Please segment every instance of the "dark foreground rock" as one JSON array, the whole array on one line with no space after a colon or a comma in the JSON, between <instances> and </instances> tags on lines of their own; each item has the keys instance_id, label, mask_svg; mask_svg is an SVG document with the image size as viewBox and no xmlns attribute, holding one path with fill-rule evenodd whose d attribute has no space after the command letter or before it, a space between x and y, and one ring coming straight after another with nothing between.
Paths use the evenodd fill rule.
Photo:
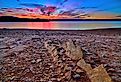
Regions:
<instances>
[{"instance_id":1,"label":"dark foreground rock","mask_svg":"<svg viewBox=\"0 0 121 82\"><path fill-rule=\"evenodd\" d=\"M101 78L103 78L99 80L106 80L104 81L98 81L101 82L113 82L121 82L121 51L121 32L113 31L115 32L110 33L110 31L104 32L94 32L90 31L86 32L80 32L78 31L75 35L75 32L71 31L52 31L24 30L11 30L13 31L7 30L0 30L0 81L3 82L97 82L97 79Z\"/></svg>"}]
</instances>

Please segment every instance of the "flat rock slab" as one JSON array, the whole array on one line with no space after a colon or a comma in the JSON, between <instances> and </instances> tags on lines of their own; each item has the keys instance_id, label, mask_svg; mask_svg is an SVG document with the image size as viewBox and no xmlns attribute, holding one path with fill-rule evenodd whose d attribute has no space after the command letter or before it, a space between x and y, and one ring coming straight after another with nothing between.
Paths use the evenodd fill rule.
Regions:
<instances>
[{"instance_id":1,"label":"flat rock slab","mask_svg":"<svg viewBox=\"0 0 121 82\"><path fill-rule=\"evenodd\" d=\"M103 66L104 65L101 65L93 69L89 75L89 77L91 81L92 82L112 82L111 78L110 77L107 72Z\"/></svg>"},{"instance_id":2,"label":"flat rock slab","mask_svg":"<svg viewBox=\"0 0 121 82\"><path fill-rule=\"evenodd\" d=\"M66 48L65 48L67 52L66 51L67 56L71 58L73 60L77 60L82 59L83 56L82 51L79 45L74 45L72 41L68 41L70 42L66 42L65 46L66 44Z\"/></svg>"}]
</instances>

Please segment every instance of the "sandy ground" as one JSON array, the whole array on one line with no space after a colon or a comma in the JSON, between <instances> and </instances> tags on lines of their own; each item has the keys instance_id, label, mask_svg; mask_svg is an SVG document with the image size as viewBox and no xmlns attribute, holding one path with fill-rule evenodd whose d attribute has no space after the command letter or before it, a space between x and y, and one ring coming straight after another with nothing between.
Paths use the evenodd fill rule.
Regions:
<instances>
[{"instance_id":1,"label":"sandy ground","mask_svg":"<svg viewBox=\"0 0 121 82\"><path fill-rule=\"evenodd\" d=\"M83 58L86 62L86 63L91 64L91 67L94 68L102 64L104 65L104 67L113 81L114 82L121 82L121 29L117 29L119 30L104 30L84 31L50 31L30 30L0 30L0 82L91 82L88 76L85 71L77 66L77 61L73 60L67 56L66 55L66 51L63 47L58 49L58 45L68 41L71 40L74 44L78 44L81 48L84 55ZM51 47L52 45L57 46L57 48L58 60L54 60L54 58L45 45L46 41Z\"/></svg>"}]
</instances>

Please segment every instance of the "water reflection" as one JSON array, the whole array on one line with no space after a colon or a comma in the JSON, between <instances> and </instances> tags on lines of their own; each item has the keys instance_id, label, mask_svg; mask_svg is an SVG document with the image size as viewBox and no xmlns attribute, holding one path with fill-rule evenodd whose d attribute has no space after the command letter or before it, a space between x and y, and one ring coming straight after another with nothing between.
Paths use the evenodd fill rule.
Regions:
<instances>
[{"instance_id":1,"label":"water reflection","mask_svg":"<svg viewBox=\"0 0 121 82\"><path fill-rule=\"evenodd\" d=\"M88 21L84 22L86 21L82 22L84 21L80 22L68 22L64 21L66 22L0 22L0 28L17 28L22 29L20 28L29 29L62 29L67 30L65 29L70 30L80 30L91 29L106 28L121 28L121 22L119 21L103 22L104 21L100 22L102 21L95 22L97 21L93 22Z\"/></svg>"}]
</instances>

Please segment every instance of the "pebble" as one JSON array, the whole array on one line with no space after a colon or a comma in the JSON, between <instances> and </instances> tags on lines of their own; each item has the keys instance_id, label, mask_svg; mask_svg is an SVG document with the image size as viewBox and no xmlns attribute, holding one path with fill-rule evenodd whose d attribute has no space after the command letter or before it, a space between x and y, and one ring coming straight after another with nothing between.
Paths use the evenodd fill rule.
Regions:
<instances>
[{"instance_id":1,"label":"pebble","mask_svg":"<svg viewBox=\"0 0 121 82\"><path fill-rule=\"evenodd\" d=\"M55 81L57 79L55 78L51 78L52 81Z\"/></svg>"},{"instance_id":2,"label":"pebble","mask_svg":"<svg viewBox=\"0 0 121 82\"><path fill-rule=\"evenodd\" d=\"M77 69L76 72L78 73L85 72L81 70L82 69Z\"/></svg>"},{"instance_id":3,"label":"pebble","mask_svg":"<svg viewBox=\"0 0 121 82\"><path fill-rule=\"evenodd\" d=\"M0 65L0 70L2 70L3 66Z\"/></svg>"},{"instance_id":4,"label":"pebble","mask_svg":"<svg viewBox=\"0 0 121 82\"><path fill-rule=\"evenodd\" d=\"M41 62L43 60L41 59L37 59L37 63Z\"/></svg>"},{"instance_id":5,"label":"pebble","mask_svg":"<svg viewBox=\"0 0 121 82\"><path fill-rule=\"evenodd\" d=\"M47 82L51 82L53 81L49 81Z\"/></svg>"},{"instance_id":6,"label":"pebble","mask_svg":"<svg viewBox=\"0 0 121 82\"><path fill-rule=\"evenodd\" d=\"M73 74L73 78L76 80L80 79L80 75L79 74L75 74L74 76Z\"/></svg>"},{"instance_id":7,"label":"pebble","mask_svg":"<svg viewBox=\"0 0 121 82\"><path fill-rule=\"evenodd\" d=\"M34 64L37 62L34 60L32 60L31 63Z\"/></svg>"}]
</instances>

